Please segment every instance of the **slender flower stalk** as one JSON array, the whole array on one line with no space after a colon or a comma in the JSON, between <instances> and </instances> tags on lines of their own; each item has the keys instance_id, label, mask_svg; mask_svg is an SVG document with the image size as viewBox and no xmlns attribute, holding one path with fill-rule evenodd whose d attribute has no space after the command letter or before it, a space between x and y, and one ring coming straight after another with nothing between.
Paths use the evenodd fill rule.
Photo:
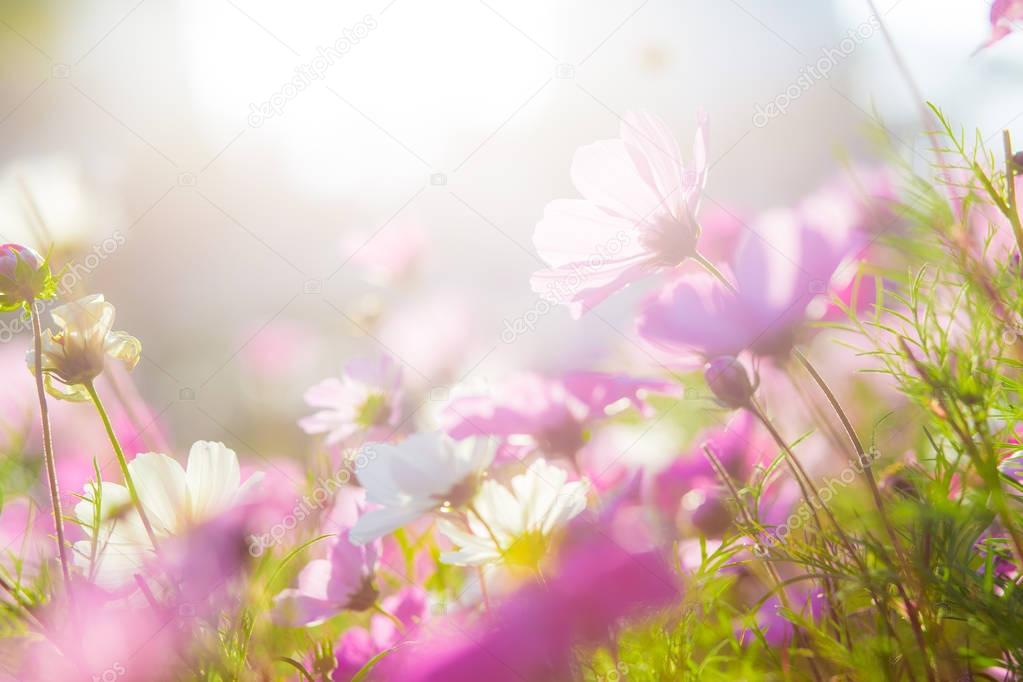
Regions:
<instances>
[{"instance_id":1,"label":"slender flower stalk","mask_svg":"<svg viewBox=\"0 0 1023 682\"><path fill-rule=\"evenodd\" d=\"M886 528L887 533L892 541L901 559L906 562L905 554L886 511L872 468L872 462L846 413L825 380L806 355L798 349L794 349L794 354L797 360L810 375L826 397L830 406L838 417L853 447L864 476L870 489L872 498ZM736 288L723 273L701 254L696 253L693 258L705 269L728 289L734 292Z\"/></svg>"},{"instance_id":2,"label":"slender flower stalk","mask_svg":"<svg viewBox=\"0 0 1023 682\"><path fill-rule=\"evenodd\" d=\"M1008 206L1008 217L1019 252L1023 255L1023 226L1020 219L1015 188L1015 180L1016 172L1010 132L1003 129L1003 146L1005 159Z\"/></svg>"},{"instance_id":3,"label":"slender flower stalk","mask_svg":"<svg viewBox=\"0 0 1023 682\"><path fill-rule=\"evenodd\" d=\"M103 404L95 388L94 383L90 381L84 387L97 410L100 416L114 451L133 505L139 515L148 536L153 545L154 550L158 549L157 539L139 496L129 469L127 461L120 443L113 428L111 421Z\"/></svg>"},{"instance_id":4,"label":"slender flower stalk","mask_svg":"<svg viewBox=\"0 0 1023 682\"><path fill-rule=\"evenodd\" d=\"M34 357L35 363L34 372L39 404L45 462L55 528L58 551L65 587L69 600L73 602L73 590L70 572L70 565L65 537L63 519L53 446L42 366L42 332L38 313L32 300L29 305L33 331L35 353Z\"/></svg>"},{"instance_id":5,"label":"slender flower stalk","mask_svg":"<svg viewBox=\"0 0 1023 682\"><path fill-rule=\"evenodd\" d=\"M801 490L805 502L812 512L818 528L823 529L816 510L819 506L829 518L846 550L861 568L865 570L865 566L848 536L843 530L832 512L814 488L811 480L788 444L769 418L755 401L751 401L750 410L764 426L784 453L786 461Z\"/></svg>"},{"instance_id":6,"label":"slender flower stalk","mask_svg":"<svg viewBox=\"0 0 1023 682\"><path fill-rule=\"evenodd\" d=\"M373 611L385 617L392 622L400 633L404 634L406 631L406 626L395 614L388 610L378 601L370 607Z\"/></svg>"}]
</instances>

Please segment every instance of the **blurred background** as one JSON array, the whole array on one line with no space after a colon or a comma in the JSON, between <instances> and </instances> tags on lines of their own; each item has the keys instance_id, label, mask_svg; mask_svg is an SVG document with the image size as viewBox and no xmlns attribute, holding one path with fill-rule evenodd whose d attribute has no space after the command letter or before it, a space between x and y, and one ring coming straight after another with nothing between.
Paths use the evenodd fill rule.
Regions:
<instances>
[{"instance_id":1,"label":"blurred background","mask_svg":"<svg viewBox=\"0 0 1023 682\"><path fill-rule=\"evenodd\" d=\"M644 287L633 287L578 323L534 297L527 279L539 266L530 238L547 201L577 195L569 176L573 152L583 144L616 136L623 112L646 109L667 119L687 156L699 108L711 118L711 168L706 208L744 216L798 199L841 171L843 158L868 161L875 156L868 132L879 118L898 152L920 169L928 162L915 107L863 0L435 0L319 1L221 0L97 0L87 3L21 0L0 2L0 239L56 247L56 261L69 267L68 296L101 291L118 307L117 326L142 339L144 358L132 377L180 450L196 439L212 439L265 457L308 448L297 425L304 389L358 357L390 352L403 364L409 382L441 404L457 384L494 381L517 368L658 368L631 338L631 312ZM925 94L968 130L979 126L990 136L1007 126L1023 141L1023 37L1016 35L975 56L990 31L987 0L879 0L878 8ZM11 325L0 330L1 377L20 371L29 337ZM506 325L521 318L535 328L507 342ZM823 56L831 65L826 78L805 75ZM767 117L764 106L782 101L785 112Z\"/></svg>"}]
</instances>

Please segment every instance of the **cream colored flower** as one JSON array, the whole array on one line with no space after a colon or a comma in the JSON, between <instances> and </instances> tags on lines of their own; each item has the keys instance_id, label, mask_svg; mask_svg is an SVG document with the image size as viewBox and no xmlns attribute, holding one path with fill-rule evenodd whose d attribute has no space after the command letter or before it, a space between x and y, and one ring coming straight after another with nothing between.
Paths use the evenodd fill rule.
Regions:
<instances>
[{"instance_id":1,"label":"cream colored flower","mask_svg":"<svg viewBox=\"0 0 1023 682\"><path fill-rule=\"evenodd\" d=\"M190 528L213 518L246 499L263 478L262 473L253 474L242 484L237 454L221 443L200 441L191 446L186 469L171 457L160 453L139 453L128 465L146 515L150 522L157 540L182 534ZM154 549L141 520L131 502L128 489L120 484L104 481L97 491L96 483L90 481L74 513L90 538L75 543L75 563L94 574L97 584L112 589L129 584L146 563L155 556ZM93 537L96 551L93 557ZM99 511L97 524L97 495Z\"/></svg>"},{"instance_id":2,"label":"cream colored flower","mask_svg":"<svg viewBox=\"0 0 1023 682\"><path fill-rule=\"evenodd\" d=\"M112 331L115 315L114 306L106 301L101 294L87 296L51 310L51 315L59 330L55 333L48 329L43 332L42 345L42 365L48 392L57 398L75 401L85 401L90 397L85 387L101 374L108 356L123 362L129 370L134 368L141 355L141 343L134 337L124 332ZM35 351L28 351L27 362L30 371L35 372Z\"/></svg>"},{"instance_id":3,"label":"cream colored flower","mask_svg":"<svg viewBox=\"0 0 1023 682\"><path fill-rule=\"evenodd\" d=\"M441 562L458 565L477 565L500 563L523 566L535 566L543 558L552 532L585 510L588 485L586 481L567 482L567 472L540 459L532 463L526 472L511 479L508 488L493 480L484 481L472 502L466 525L457 525L446 520L439 523L439 530L458 547L458 551L441 554Z\"/></svg>"}]
</instances>

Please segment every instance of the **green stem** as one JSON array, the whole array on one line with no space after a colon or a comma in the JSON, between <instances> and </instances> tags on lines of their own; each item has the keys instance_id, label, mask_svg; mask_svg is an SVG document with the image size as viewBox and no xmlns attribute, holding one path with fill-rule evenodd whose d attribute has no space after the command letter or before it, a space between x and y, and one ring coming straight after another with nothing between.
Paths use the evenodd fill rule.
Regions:
<instances>
[{"instance_id":1,"label":"green stem","mask_svg":"<svg viewBox=\"0 0 1023 682\"><path fill-rule=\"evenodd\" d=\"M41 422L45 465L47 474L59 556L65 585L69 601L73 602L73 591L70 573L70 568L65 537L63 519L51 432L42 368L42 335L39 317L34 305L34 301L30 301L29 306L34 338L34 371L38 396Z\"/></svg>"},{"instance_id":2,"label":"green stem","mask_svg":"<svg viewBox=\"0 0 1023 682\"><path fill-rule=\"evenodd\" d=\"M737 293L737 288L732 283L715 265L704 256L698 252L694 252L692 258L702 267L706 270L726 287L730 292Z\"/></svg>"},{"instance_id":3,"label":"green stem","mask_svg":"<svg viewBox=\"0 0 1023 682\"><path fill-rule=\"evenodd\" d=\"M375 602L372 606L372 610L389 619L403 635L406 631L405 624L394 614L384 608L379 602Z\"/></svg>"},{"instance_id":4,"label":"green stem","mask_svg":"<svg viewBox=\"0 0 1023 682\"><path fill-rule=\"evenodd\" d=\"M131 500L141 520L155 552L158 546L155 534L143 507L129 469L127 461L106 410L91 380L85 386L102 420L118 461Z\"/></svg>"},{"instance_id":5,"label":"green stem","mask_svg":"<svg viewBox=\"0 0 1023 682\"><path fill-rule=\"evenodd\" d=\"M1019 251L1023 255L1023 226L1020 219L1015 190L1015 169L1010 132L1003 129L1003 145L1005 157L1008 205L1008 216Z\"/></svg>"}]
</instances>

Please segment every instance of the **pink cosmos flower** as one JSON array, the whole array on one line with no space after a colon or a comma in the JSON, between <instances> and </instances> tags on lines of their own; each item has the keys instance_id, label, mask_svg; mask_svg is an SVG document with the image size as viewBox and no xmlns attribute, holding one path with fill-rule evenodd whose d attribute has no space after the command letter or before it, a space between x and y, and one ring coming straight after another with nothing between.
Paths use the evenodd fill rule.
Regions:
<instances>
[{"instance_id":1,"label":"pink cosmos flower","mask_svg":"<svg viewBox=\"0 0 1023 682\"><path fill-rule=\"evenodd\" d=\"M336 682L347 682L376 655L398 645L403 638L403 634L392 620L381 614L374 614L370 620L368 629L360 627L350 627L343 634L337 647L337 667L333 673L332 679ZM381 605L384 610L397 617L407 631L426 620L428 613L426 592L416 586L409 586L384 599Z\"/></svg>"},{"instance_id":2,"label":"pink cosmos flower","mask_svg":"<svg viewBox=\"0 0 1023 682\"><path fill-rule=\"evenodd\" d=\"M306 403L321 410L299 421L300 427L308 434L325 433L327 445L349 444L355 436L360 435L366 440L389 440L400 421L401 369L389 356L383 356L378 360L355 360L348 364L341 378L329 378L308 389L305 395Z\"/></svg>"},{"instance_id":3,"label":"pink cosmos flower","mask_svg":"<svg viewBox=\"0 0 1023 682\"><path fill-rule=\"evenodd\" d=\"M811 306L831 289L836 274L845 259L854 254L863 240L852 221L844 224L812 223L795 211L777 210L764 215L756 225L755 234L749 234L738 248L732 266L737 291L733 292L709 275L701 273L682 277L645 299L638 321L638 330L641 337L659 349L683 354L682 361L740 355L746 351L765 358L786 356L806 332L806 323L812 316ZM818 316L825 314L826 306L821 304Z\"/></svg>"},{"instance_id":4,"label":"pink cosmos flower","mask_svg":"<svg viewBox=\"0 0 1023 682\"><path fill-rule=\"evenodd\" d=\"M476 624L450 624L448 629L439 628L421 644L391 653L378 667L381 679L426 682L549 680L572 679L571 666L575 646L608 645L623 620L641 617L666 606L679 599L680 591L670 566L659 552L634 553L624 550L610 538L609 529L584 519L571 528L558 555L556 568L544 583L528 583Z\"/></svg>"},{"instance_id":5,"label":"pink cosmos flower","mask_svg":"<svg viewBox=\"0 0 1023 682\"><path fill-rule=\"evenodd\" d=\"M317 559L310 562L303 568L298 577L298 587L284 590L275 597L275 619L282 624L294 627L318 625L344 610L361 611L367 610L375 603L378 593L373 583L379 550L379 541L360 546L353 545L349 540L347 530L331 542L327 559Z\"/></svg>"},{"instance_id":6,"label":"pink cosmos flower","mask_svg":"<svg viewBox=\"0 0 1023 682\"><path fill-rule=\"evenodd\" d=\"M664 121L650 114L630 113L622 121L619 139L599 141L578 149L573 160L571 178L584 199L559 199L548 204L533 237L538 253L550 268L536 273L530 282L534 291L550 301L569 305L572 315L577 318L616 291L641 278L676 266L693 254L700 231L696 218L707 174L707 119L700 114L690 165L684 164L676 141Z\"/></svg>"},{"instance_id":7,"label":"pink cosmos flower","mask_svg":"<svg viewBox=\"0 0 1023 682\"><path fill-rule=\"evenodd\" d=\"M648 392L671 393L677 390L676 385L665 381L594 372L572 372L553 379L529 372L513 376L491 396L474 396L455 399L444 410L441 416L442 427L455 440L484 435L516 440L512 445L522 445L525 451L539 449L550 455L574 456L584 442L584 432L589 424L605 418L612 407L631 405L646 415L651 411L644 398ZM503 447L502 454L521 454ZM525 444L516 436L528 439Z\"/></svg>"},{"instance_id":8,"label":"pink cosmos flower","mask_svg":"<svg viewBox=\"0 0 1023 682\"><path fill-rule=\"evenodd\" d=\"M977 51L991 46L1004 38L1017 29L1019 24L1023 19L1023 0L994 0L990 12L990 22L992 26L992 32L988 40Z\"/></svg>"}]
</instances>

